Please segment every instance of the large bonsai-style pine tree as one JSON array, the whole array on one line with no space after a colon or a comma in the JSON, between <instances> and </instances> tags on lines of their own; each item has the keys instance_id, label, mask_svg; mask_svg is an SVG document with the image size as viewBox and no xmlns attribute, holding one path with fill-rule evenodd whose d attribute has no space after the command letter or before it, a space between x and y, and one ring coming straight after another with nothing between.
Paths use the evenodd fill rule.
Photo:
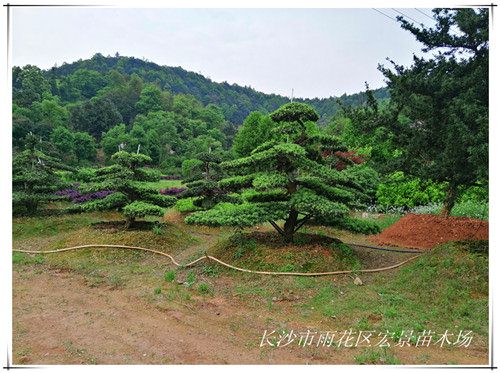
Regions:
<instances>
[{"instance_id":1,"label":"large bonsai-style pine tree","mask_svg":"<svg viewBox=\"0 0 500 373\"><path fill-rule=\"evenodd\" d=\"M65 166L59 159L47 155L36 147L40 144L34 135L30 134L26 137L26 149L14 155L13 160L13 208L15 213L23 212L30 214L34 214L42 204L43 204L55 198L53 192L66 186L56 172L60 170L72 170L72 168Z\"/></svg>"},{"instance_id":2,"label":"large bonsai-style pine tree","mask_svg":"<svg viewBox=\"0 0 500 373\"><path fill-rule=\"evenodd\" d=\"M268 221L288 241L292 241L294 235L305 222L320 221L324 224L341 224L348 216L350 208L357 205L365 197L352 173L337 170L335 166L340 161L352 165L352 160L341 156L347 149L341 145L337 138L323 134L315 123L319 118L317 114L310 106L300 103L288 103L270 115L275 124L272 139L253 150L250 156L221 163L221 167L229 176L218 181L216 186L234 197L234 192L239 195L241 203L226 203L222 202L207 210L194 213L186 218L186 223L208 225L251 226ZM278 224L279 220L284 220L283 227Z\"/></svg>"},{"instance_id":3,"label":"large bonsai-style pine tree","mask_svg":"<svg viewBox=\"0 0 500 373\"><path fill-rule=\"evenodd\" d=\"M102 199L91 201L81 205L77 208L82 211L95 210L119 210L126 216L126 228L133 224L136 218L147 216L162 216L164 213L164 208L172 205L177 200L173 197L159 194L159 190L148 186L146 182L156 181L160 180L160 174L158 171L143 167L152 161L147 155L130 153L123 151L119 151L111 157L114 164L110 166L99 169L95 172L94 181L82 187L82 191L87 192L95 192L103 190L111 190L115 192Z\"/></svg>"}]
</instances>

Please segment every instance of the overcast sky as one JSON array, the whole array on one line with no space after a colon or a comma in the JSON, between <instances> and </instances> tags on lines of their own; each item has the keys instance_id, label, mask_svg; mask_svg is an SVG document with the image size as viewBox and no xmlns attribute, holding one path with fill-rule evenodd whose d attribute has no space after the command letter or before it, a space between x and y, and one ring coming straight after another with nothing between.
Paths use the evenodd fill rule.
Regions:
<instances>
[{"instance_id":1,"label":"overcast sky","mask_svg":"<svg viewBox=\"0 0 500 373\"><path fill-rule=\"evenodd\" d=\"M85 8L13 8L12 13L12 57L14 65L33 64L43 68L90 57L97 52L107 55L116 54L144 58L161 65L180 66L187 70L198 72L218 82L224 81L250 86L260 91L290 96L293 87L295 97L326 97L362 91L366 80L373 89L384 85L383 77L376 67L388 57L400 64L410 65L413 53L421 54L421 46L410 33L400 28L396 22L372 9L129 9ZM397 9L410 17L427 25L434 22L414 9ZM392 8L379 10L394 18L398 15ZM421 9L424 13L431 14L430 9Z\"/></svg>"}]
</instances>

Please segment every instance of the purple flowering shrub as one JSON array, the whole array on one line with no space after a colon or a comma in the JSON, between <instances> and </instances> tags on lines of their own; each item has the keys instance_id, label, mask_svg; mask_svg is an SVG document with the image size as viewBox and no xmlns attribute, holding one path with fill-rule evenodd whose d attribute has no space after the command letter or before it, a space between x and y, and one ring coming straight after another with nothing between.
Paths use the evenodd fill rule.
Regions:
<instances>
[{"instance_id":1,"label":"purple flowering shrub","mask_svg":"<svg viewBox=\"0 0 500 373\"><path fill-rule=\"evenodd\" d=\"M174 196L178 195L186 190L188 188L180 187L169 187L171 188L161 189L160 190L160 194L165 195Z\"/></svg>"},{"instance_id":2,"label":"purple flowering shrub","mask_svg":"<svg viewBox=\"0 0 500 373\"><path fill-rule=\"evenodd\" d=\"M60 197L64 197L66 199L70 200L74 203L78 204L98 199L101 199L115 192L110 190L105 190L91 193L83 194L79 191L75 189L63 189L65 190L56 191L54 194Z\"/></svg>"},{"instance_id":3,"label":"purple flowering shrub","mask_svg":"<svg viewBox=\"0 0 500 373\"><path fill-rule=\"evenodd\" d=\"M61 190L54 192L55 195L60 197L64 197L67 199L72 200L81 196L81 194L78 190L72 189L63 189L65 190Z\"/></svg>"},{"instance_id":4,"label":"purple flowering shrub","mask_svg":"<svg viewBox=\"0 0 500 373\"><path fill-rule=\"evenodd\" d=\"M75 203L81 203L88 202L93 200L105 198L107 196L115 192L111 190L105 190L101 191L84 194L72 200Z\"/></svg>"}]
</instances>

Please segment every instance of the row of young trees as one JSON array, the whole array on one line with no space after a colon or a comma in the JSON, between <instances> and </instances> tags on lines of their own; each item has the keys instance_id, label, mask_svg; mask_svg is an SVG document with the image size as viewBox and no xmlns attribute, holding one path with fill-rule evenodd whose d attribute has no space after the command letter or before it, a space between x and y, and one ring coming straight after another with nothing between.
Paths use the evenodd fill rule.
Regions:
<instances>
[{"instance_id":1,"label":"row of young trees","mask_svg":"<svg viewBox=\"0 0 500 373\"><path fill-rule=\"evenodd\" d=\"M148 216L163 216L166 207L172 206L175 201L175 197L161 195L157 189L148 185L148 182L159 181L161 175L159 171L146 167L153 160L145 155L118 151L111 158L113 165L96 169L86 169L85 174L79 176L85 184L79 188L84 193L108 191L104 197L69 207L68 212L100 211L113 210L121 211L126 219L126 229L135 222L136 218ZM40 207L49 202L57 199L56 192L70 187L71 183L63 181L59 171L67 171L76 175L79 171L65 165L59 159L46 155L41 149L40 143L34 135L30 134L27 139L25 150L16 154L13 160L13 203L14 213L20 213L35 214Z\"/></svg>"},{"instance_id":2,"label":"row of young trees","mask_svg":"<svg viewBox=\"0 0 500 373\"><path fill-rule=\"evenodd\" d=\"M197 162L191 169L192 175L191 180L185 180L189 189L180 197L196 197L196 204L203 210L189 216L185 222L196 224L215 225L249 226L268 221L288 241L292 241L294 235L301 226L308 222L314 222L351 228L353 219L348 218L350 208L360 205L369 198L363 191L363 174L348 172L349 168L338 169L338 163L354 165L352 160L344 156L346 149L336 137L327 135L314 123L319 119L317 114L309 105L298 103L289 103L270 115L270 138L251 151L251 155L222 162L221 149L211 149L198 155ZM160 195L158 190L148 186L145 182L160 180L159 171L144 167L153 160L146 155L119 151L111 157L112 165L96 169L85 176L86 183L80 188L84 192L112 191L103 198L87 202L72 208L70 211L117 210L124 213L127 228L139 217L163 215L165 207L171 206L175 201L175 197ZM30 135L29 147L14 157L14 204L23 207L32 214L38 205L50 199L50 193L63 186L54 171L61 169L60 164L37 149L36 136ZM47 181L45 189L37 189L33 182L38 178ZM278 224L279 220L285 220L283 227Z\"/></svg>"}]
</instances>

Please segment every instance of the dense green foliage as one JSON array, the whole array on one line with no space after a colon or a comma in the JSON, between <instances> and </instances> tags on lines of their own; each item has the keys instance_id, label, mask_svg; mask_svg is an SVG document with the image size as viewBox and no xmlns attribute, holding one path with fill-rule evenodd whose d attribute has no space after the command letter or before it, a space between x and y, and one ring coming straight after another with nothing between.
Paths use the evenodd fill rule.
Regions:
<instances>
[{"instance_id":1,"label":"dense green foliage","mask_svg":"<svg viewBox=\"0 0 500 373\"><path fill-rule=\"evenodd\" d=\"M348 146L367 156L369 165L381 173L389 175L396 171L411 175L411 181L396 188L392 180L388 179L388 184L380 188L377 194L380 204L411 207L415 205L444 201L443 214L449 214L462 189L476 185L487 186L488 159L488 9L473 10L475 9L434 9L435 27L429 28L413 25L402 17L397 18L403 28L411 32L424 46L423 51L440 51L428 59L415 57L412 66L406 68L391 61L392 68L380 67L388 82L391 99L381 102L376 100L368 88L366 105L358 107L344 106L332 119L328 127L329 132L340 136ZM436 185L438 190L428 189L428 185ZM447 186L444 196L442 185Z\"/></svg>"},{"instance_id":2,"label":"dense green foliage","mask_svg":"<svg viewBox=\"0 0 500 373\"><path fill-rule=\"evenodd\" d=\"M379 184L376 192L377 204L383 207L402 207L409 208L440 202L444 201L446 184L442 183L424 182L418 178L405 176L403 172L396 172L387 176L384 183Z\"/></svg>"},{"instance_id":3,"label":"dense green foliage","mask_svg":"<svg viewBox=\"0 0 500 373\"><path fill-rule=\"evenodd\" d=\"M14 213L23 213L34 214L40 206L54 198L53 192L63 187L64 184L57 172L59 170L65 170L70 169L59 161L59 159L49 156L37 149L37 142L35 136L29 135L27 141L27 149L16 154L13 159L13 209Z\"/></svg>"},{"instance_id":4,"label":"dense green foliage","mask_svg":"<svg viewBox=\"0 0 500 373\"><path fill-rule=\"evenodd\" d=\"M14 68L15 98L21 97L30 103L45 90L51 90L53 94L61 97L65 101L72 101L87 97L93 97L92 93L106 88L106 83L110 78L117 83L123 82L122 76L136 76L146 83L153 84L162 90L176 94L192 95L204 105L215 104L221 108L226 119L232 123L241 124L251 111L271 112L290 100L286 97L274 94L267 94L259 92L250 87L244 87L225 82L217 83L199 74L187 71L179 67L160 66L154 63L136 58L119 56L106 57L98 53L91 58L70 63L64 63L47 71L41 72L45 80L41 79L38 74L25 73L18 67ZM319 114L323 121L327 121L335 112L338 108L335 97L321 99L295 99L310 104ZM362 93L350 95L345 94L338 98L344 103L350 105L359 105L366 101L366 96ZM32 92L17 93L17 89L36 84L38 88ZM387 91L382 88L375 92L378 99L388 98ZM22 83L25 76L29 76L29 81ZM123 119L128 123L126 116Z\"/></svg>"},{"instance_id":5,"label":"dense green foliage","mask_svg":"<svg viewBox=\"0 0 500 373\"><path fill-rule=\"evenodd\" d=\"M145 183L160 180L160 174L156 171L143 166L151 162L151 158L142 154L135 154L121 151L114 154L111 158L114 164L110 166L96 169L90 177L90 181L81 188L86 192L95 192L105 190L114 191L104 198L86 202L71 209L81 211L104 210L119 210L126 216L128 228L137 218L147 216L163 216L165 207L169 207L175 203L175 198L168 196L161 195L157 189L149 186Z\"/></svg>"},{"instance_id":6,"label":"dense green foliage","mask_svg":"<svg viewBox=\"0 0 500 373\"><path fill-rule=\"evenodd\" d=\"M426 209L434 211L438 205L444 204L443 212L448 215L458 201L461 213L481 213L471 205L484 206L488 199L488 15L486 10L460 9L434 9L436 27L419 28L400 17L398 22L424 44L424 51L440 51L429 59L415 58L411 67L402 67L393 62L391 68L379 67L389 83L387 88L337 98L297 100L291 104L286 97L261 93L251 88L213 82L198 74L129 57L105 57L101 55L44 71L35 66L13 67L14 205L26 212L34 212L61 183L55 170L63 164L80 167L76 179L85 183L82 191L116 191L102 199L89 202L75 209L120 209L130 222L137 217L162 214L162 208L174 203L174 198L160 195L147 180L158 180L159 173L181 175L188 189L179 196L178 207L184 212L195 212L186 221L201 224L247 226L269 221L288 239L305 223L318 223L338 226L366 233L372 232L375 228L347 217L348 211L369 204L378 210L397 209L403 210ZM32 178L39 174L45 185L37 187ZM282 229L275 221L286 221Z\"/></svg>"},{"instance_id":7,"label":"dense green foliage","mask_svg":"<svg viewBox=\"0 0 500 373\"><path fill-rule=\"evenodd\" d=\"M206 151L217 142L220 149L228 151L237 128L252 110L256 111L246 121L245 128L250 129L254 136L250 145L244 131L236 138L234 151L241 156L267 139L271 121L265 114L277 108L288 101L286 97L261 93L247 87L213 82L200 75L177 68L164 67L138 59L118 56L108 57L97 54L90 59L67 64L44 71L35 66L13 67L13 145L16 150L24 147L23 140L30 131L43 140L55 143L58 154L65 162L75 165L90 164L94 162L109 162L111 155L120 150L136 152L140 145L140 152L152 157L152 165L159 167L165 173L180 174L183 160L195 158L198 153ZM325 122L339 107L334 98L308 100L320 113ZM355 105L363 103L366 98L364 93L340 97L341 102ZM388 97L385 89L375 91L378 98ZM100 155L99 148L104 150L104 159ZM256 121L260 123L257 134L255 126Z\"/></svg>"},{"instance_id":8,"label":"dense green foliage","mask_svg":"<svg viewBox=\"0 0 500 373\"><path fill-rule=\"evenodd\" d=\"M489 61L488 40L488 9L477 9L466 8L457 10L443 9L434 9L434 16L437 22L436 28L422 28L411 24L402 18L398 19L403 28L411 32L423 45L426 52L445 48L443 52L428 59L414 57L414 64L408 68L393 63L393 70L381 66L381 70L387 78L392 100L411 121L397 126L394 130L398 132L397 141L402 151L402 168L412 175L448 183L448 187L443 210L443 214L449 214L458 196L459 187L473 185L479 181L486 182L488 173L488 65ZM450 27L456 27L461 33L453 33Z\"/></svg>"},{"instance_id":9,"label":"dense green foliage","mask_svg":"<svg viewBox=\"0 0 500 373\"><path fill-rule=\"evenodd\" d=\"M207 210L194 213L186 218L186 222L194 224L215 225L250 226L269 221L278 232L288 241L293 240L293 236L302 225L309 221L320 220L334 224L340 224L346 219L350 207L358 206L361 201L368 199L353 174L339 171L334 167L340 161L345 161L342 157L337 156L337 152L346 150L337 138L323 134L314 122L319 117L310 106L300 103L288 103L269 116L275 123L271 140L262 144L252 151L251 155L222 163L221 167L229 175L213 184L220 193L225 193L235 199L234 203L222 202ZM284 226L280 227L275 221L285 220ZM195 196L197 191L193 190Z\"/></svg>"}]
</instances>

